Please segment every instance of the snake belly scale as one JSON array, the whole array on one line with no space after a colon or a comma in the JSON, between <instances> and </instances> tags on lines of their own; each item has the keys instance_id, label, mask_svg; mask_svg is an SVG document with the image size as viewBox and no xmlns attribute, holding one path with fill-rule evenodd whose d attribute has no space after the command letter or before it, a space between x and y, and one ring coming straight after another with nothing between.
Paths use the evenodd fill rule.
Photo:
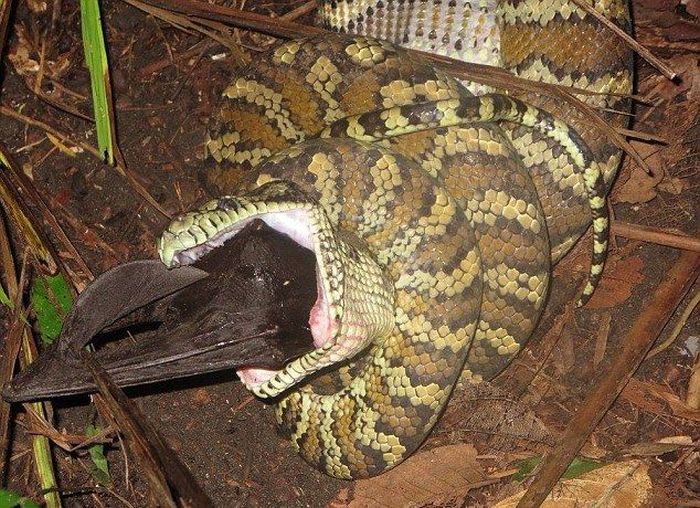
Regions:
<instances>
[{"instance_id":1,"label":"snake belly scale","mask_svg":"<svg viewBox=\"0 0 700 508\"><path fill-rule=\"evenodd\" d=\"M206 185L224 195L173 221L160 239L160 257L170 266L188 263L229 238L256 217L315 252L319 297L309 315L316 349L276 371L241 369L238 376L257 396L276 399L277 422L306 460L334 477L355 478L376 475L400 463L418 447L435 424L459 379L477 382L500 373L530 337L547 297L551 267L593 222L593 261L583 299L589 297L602 272L607 240L606 194L619 162L619 153L573 114L536 97L516 97L458 82L392 43L361 35L324 35L280 44L258 60L228 86L206 145L212 160ZM629 55L594 20L565 1L484 3L469 15L464 2L328 1L323 11L327 25L339 31L355 31L450 54L482 42L486 45L476 53L516 72L552 82L566 82L603 92L629 93ZM594 57L583 60L579 69L537 41L585 33L592 50L618 54L602 67ZM618 0L606 0L595 7L626 28L627 11ZM592 96L593 104L624 108L623 99ZM536 41L514 44L520 32Z\"/></svg>"}]
</instances>

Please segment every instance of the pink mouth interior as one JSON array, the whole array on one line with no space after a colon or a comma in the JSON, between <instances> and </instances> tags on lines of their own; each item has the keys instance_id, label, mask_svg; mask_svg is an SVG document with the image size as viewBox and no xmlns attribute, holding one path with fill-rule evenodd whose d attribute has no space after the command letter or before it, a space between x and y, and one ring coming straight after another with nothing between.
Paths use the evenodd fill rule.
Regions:
<instances>
[{"instance_id":1,"label":"pink mouth interior","mask_svg":"<svg viewBox=\"0 0 700 508\"><path fill-rule=\"evenodd\" d=\"M313 338L313 343L316 348L322 347L330 338L333 332L333 326L330 316L329 307L324 296L325 293L317 271L316 273L318 297L310 312L309 319L309 324ZM237 375L246 386L257 386L267 381L273 377L277 371L268 369L249 367L245 367L236 369Z\"/></svg>"},{"instance_id":2,"label":"pink mouth interior","mask_svg":"<svg viewBox=\"0 0 700 508\"><path fill-rule=\"evenodd\" d=\"M179 253L176 258L177 264L189 264L234 236L253 219L261 219L270 227L287 235L298 244L310 250L315 251L311 230L306 212L301 210L293 210L285 212L274 212L251 217L237 224L233 228L223 231L216 235L205 244ZM318 270L317 263L316 277L318 297L311 310L308 321L316 349L324 346L330 339L333 333L334 325L331 320L330 311L325 292ZM250 367L237 369L238 377L248 386L257 386L272 378L277 371L267 369Z\"/></svg>"}]
</instances>

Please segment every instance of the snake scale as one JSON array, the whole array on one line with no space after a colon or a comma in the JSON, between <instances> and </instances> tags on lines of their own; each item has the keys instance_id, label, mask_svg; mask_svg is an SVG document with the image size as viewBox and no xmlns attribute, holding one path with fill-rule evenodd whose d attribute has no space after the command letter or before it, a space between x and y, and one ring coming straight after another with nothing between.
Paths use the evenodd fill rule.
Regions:
<instances>
[{"instance_id":1,"label":"snake scale","mask_svg":"<svg viewBox=\"0 0 700 508\"><path fill-rule=\"evenodd\" d=\"M325 2L320 12L326 26L343 33L289 41L274 47L235 78L225 92L206 145L211 158L207 184L223 195L172 222L159 241L161 259L170 266L187 264L232 236L253 218L259 218L316 253L318 296L309 318L316 349L276 371L241 369L238 376L258 397L277 398L276 415L280 426L306 460L334 477L355 478L376 475L400 463L419 446L438 419L457 381L490 379L503 369L529 338L546 300L551 268L593 222L595 252L583 300L588 297L600 275L606 251L607 222L605 196L621 158L617 149L566 105L532 94L520 96L453 79L397 45L403 44L504 67L522 77L621 95L631 91L631 54L598 21L566 0L484 0L472 3L452 0L343 0ZM595 0L593 7L626 30L630 29L627 7L621 0ZM598 94L581 97L592 106L607 110L627 107L622 97ZM604 113L618 126L622 117Z\"/></svg>"}]
</instances>

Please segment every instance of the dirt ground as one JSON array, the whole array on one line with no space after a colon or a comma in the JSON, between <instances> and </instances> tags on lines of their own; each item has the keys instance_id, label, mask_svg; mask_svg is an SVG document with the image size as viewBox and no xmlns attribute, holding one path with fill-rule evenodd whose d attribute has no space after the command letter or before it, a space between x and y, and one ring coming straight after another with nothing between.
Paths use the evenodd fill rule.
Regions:
<instances>
[{"instance_id":1,"label":"dirt ground","mask_svg":"<svg viewBox=\"0 0 700 508\"><path fill-rule=\"evenodd\" d=\"M491 505L524 488L513 477L517 461L548 451L624 341L644 302L680 254L676 249L616 237L600 290L586 309L571 308L589 266L589 240L587 236L557 268L549 306L532 340L510 368L489 387L459 391L421 451L465 444L464 455L486 480L433 493L429 504L451 506ZM186 33L148 15L122 1L103 3L121 149L128 168L170 215L185 211L207 196L199 180L207 120L239 61L229 49L195 33ZM404 487L332 479L310 468L276 432L271 407L252 397L230 372L128 391L217 505L284 506L369 505L382 499L404 504L398 492ZM637 92L648 104L637 104L634 128L665 139L668 144L632 142L655 172L651 178L627 158L611 197L616 219L697 236L700 89L698 3L673 0L634 0L636 38L681 74L682 83L672 84L642 60L637 61ZM689 382L700 346L700 313L691 314L673 345L645 362L586 444L583 455L608 463L637 459L651 480L647 506L700 505L697 412L685 405ZM95 275L126 260L155 256L155 239L167 220L140 198L122 175L87 152L71 158L39 128L3 114L0 119L0 142L8 147ZM93 123L59 109L35 93L36 69L43 48L48 69L40 86L45 98L92 118L89 75L83 64L78 2L63 2L59 23L50 29L50 12L32 12L40 2L20 2L10 24L10 38L0 72L0 105L46 123L75 139L96 145ZM124 453L121 442L113 435L106 452L112 484L96 485L87 452L68 453L56 448L55 463L65 506L144 506L148 490L138 465ZM34 473L26 413L18 408L11 436L8 488L38 501L42 499ZM54 428L69 434L84 435L86 423L101 421L86 396L54 402ZM422 476L419 456L397 469L418 491L430 490ZM288 12L297 3L249 1L244 8L268 15ZM271 43L268 37L236 32L249 54ZM653 447L650 443L674 436L686 446ZM691 297L687 297L677 310L660 340L665 339ZM0 332L9 326L5 308L0 309ZM23 243L16 238L17 255Z\"/></svg>"}]
</instances>

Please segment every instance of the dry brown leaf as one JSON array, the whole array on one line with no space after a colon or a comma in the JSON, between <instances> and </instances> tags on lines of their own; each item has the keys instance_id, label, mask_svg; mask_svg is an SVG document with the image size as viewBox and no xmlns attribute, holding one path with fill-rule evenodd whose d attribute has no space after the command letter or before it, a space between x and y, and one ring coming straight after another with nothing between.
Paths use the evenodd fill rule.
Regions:
<instances>
[{"instance_id":1,"label":"dry brown leaf","mask_svg":"<svg viewBox=\"0 0 700 508\"><path fill-rule=\"evenodd\" d=\"M691 436L687 435L679 435L675 436L670 436L663 438L657 440L658 443L667 444L671 444L688 446L693 445L693 440Z\"/></svg>"},{"instance_id":2,"label":"dry brown leaf","mask_svg":"<svg viewBox=\"0 0 700 508\"><path fill-rule=\"evenodd\" d=\"M575 339L575 333L573 328L566 327L562 332L556 347L552 353L554 366L560 376L563 376L570 372L576 363L575 349L574 345Z\"/></svg>"},{"instance_id":3,"label":"dry brown leaf","mask_svg":"<svg viewBox=\"0 0 700 508\"><path fill-rule=\"evenodd\" d=\"M34 74L39 71L39 61L31 57L34 53L33 48L28 37L24 26L18 24L15 30L15 34L16 40L8 54L8 58L13 65L18 74L23 75Z\"/></svg>"},{"instance_id":4,"label":"dry brown leaf","mask_svg":"<svg viewBox=\"0 0 700 508\"><path fill-rule=\"evenodd\" d=\"M700 17L700 2L697 0L690 0L684 5L686 5L686 9L688 13L695 17Z\"/></svg>"},{"instance_id":5,"label":"dry brown leaf","mask_svg":"<svg viewBox=\"0 0 700 508\"><path fill-rule=\"evenodd\" d=\"M443 503L463 498L468 490L482 485L489 479L476 460L477 450L470 444L455 444L436 448L413 456L397 467L380 476L355 482L349 489L343 489L330 506L366 507L370 506L393 507L416 507L431 503Z\"/></svg>"},{"instance_id":6,"label":"dry brown leaf","mask_svg":"<svg viewBox=\"0 0 700 508\"><path fill-rule=\"evenodd\" d=\"M634 204L644 203L652 200L657 196L656 187L663 177L663 173L659 176L658 172L653 176L647 175L642 169L635 166L631 171L631 176L619 189L615 195L616 201ZM661 158L654 155L654 159Z\"/></svg>"},{"instance_id":7,"label":"dry brown leaf","mask_svg":"<svg viewBox=\"0 0 700 508\"><path fill-rule=\"evenodd\" d=\"M700 409L700 354L696 359L691 376L689 380L686 398L686 403L688 407L696 410Z\"/></svg>"},{"instance_id":8,"label":"dry brown leaf","mask_svg":"<svg viewBox=\"0 0 700 508\"><path fill-rule=\"evenodd\" d=\"M552 492L541 506L545 508L621 507L632 508L643 505L650 496L652 484L648 474L648 466L642 462L635 460L611 464L585 474L577 478L558 482ZM508 508L515 507L524 494L525 490L496 504L494 508Z\"/></svg>"},{"instance_id":9,"label":"dry brown leaf","mask_svg":"<svg viewBox=\"0 0 700 508\"><path fill-rule=\"evenodd\" d=\"M612 312L604 312L600 317L598 324L598 330L596 335L595 350L594 348L593 363L594 367L597 367L603 360L605 356L612 318Z\"/></svg>"},{"instance_id":10,"label":"dry brown leaf","mask_svg":"<svg viewBox=\"0 0 700 508\"><path fill-rule=\"evenodd\" d=\"M473 433L482 437L487 436L489 449L512 451L524 442L528 443L527 447L532 450L545 443L553 444L553 439L551 433L544 423L533 412L528 403L514 396L513 393L498 387L488 381L476 384L465 383L457 388L447 409L440 422L438 432L456 432L462 435Z\"/></svg>"},{"instance_id":11,"label":"dry brown leaf","mask_svg":"<svg viewBox=\"0 0 700 508\"><path fill-rule=\"evenodd\" d=\"M27 31L26 27L21 24L17 24L15 31L15 41L8 53L8 58L19 75L32 78L39 72L40 68L39 60L40 58L40 48L36 47ZM51 59L46 59L43 71L45 75L55 79L62 77L71 65L71 54L68 52Z\"/></svg>"},{"instance_id":12,"label":"dry brown leaf","mask_svg":"<svg viewBox=\"0 0 700 508\"><path fill-rule=\"evenodd\" d=\"M612 260L607 266L602 279L593 296L587 305L588 309L604 309L614 307L625 301L630 297L635 286L642 282L644 278L642 271L644 263L640 257L636 256L632 256L624 258Z\"/></svg>"},{"instance_id":13,"label":"dry brown leaf","mask_svg":"<svg viewBox=\"0 0 700 508\"><path fill-rule=\"evenodd\" d=\"M646 94L648 98L662 98L667 101L671 101L680 94L687 92L688 98L692 100L697 97L700 91L700 70L698 67L697 56L692 54L682 54L672 58L668 61L669 65L678 73L681 78L678 82L673 82L660 75L653 75L648 78L649 82L647 87L649 91Z\"/></svg>"},{"instance_id":14,"label":"dry brown leaf","mask_svg":"<svg viewBox=\"0 0 700 508\"><path fill-rule=\"evenodd\" d=\"M663 179L665 175L664 166L665 162L662 157L662 151L660 146L635 141L631 141L631 143L641 156L654 172L653 176L648 175L642 168L634 164L631 168L629 179L615 189L614 194L614 200L617 202L623 202L633 204L644 203L650 201L656 197L657 193L656 187Z\"/></svg>"},{"instance_id":15,"label":"dry brown leaf","mask_svg":"<svg viewBox=\"0 0 700 508\"><path fill-rule=\"evenodd\" d=\"M26 4L33 13L38 14L45 12L47 8L47 2L43 0L27 0Z\"/></svg>"},{"instance_id":16,"label":"dry brown leaf","mask_svg":"<svg viewBox=\"0 0 700 508\"><path fill-rule=\"evenodd\" d=\"M693 446L693 439L689 436L673 436L661 439L655 442L644 442L633 444L624 450L624 455L649 456L656 456L675 451L682 448Z\"/></svg>"},{"instance_id":17,"label":"dry brown leaf","mask_svg":"<svg viewBox=\"0 0 700 508\"><path fill-rule=\"evenodd\" d=\"M688 406L676 395L667 387L648 382L640 381L632 377L621 393L622 397L644 411L658 415L672 415L694 421L700 421L700 410L696 410Z\"/></svg>"},{"instance_id":18,"label":"dry brown leaf","mask_svg":"<svg viewBox=\"0 0 700 508\"><path fill-rule=\"evenodd\" d=\"M675 177L667 178L658 184L658 189L671 194L678 195L690 187L690 180Z\"/></svg>"}]
</instances>

